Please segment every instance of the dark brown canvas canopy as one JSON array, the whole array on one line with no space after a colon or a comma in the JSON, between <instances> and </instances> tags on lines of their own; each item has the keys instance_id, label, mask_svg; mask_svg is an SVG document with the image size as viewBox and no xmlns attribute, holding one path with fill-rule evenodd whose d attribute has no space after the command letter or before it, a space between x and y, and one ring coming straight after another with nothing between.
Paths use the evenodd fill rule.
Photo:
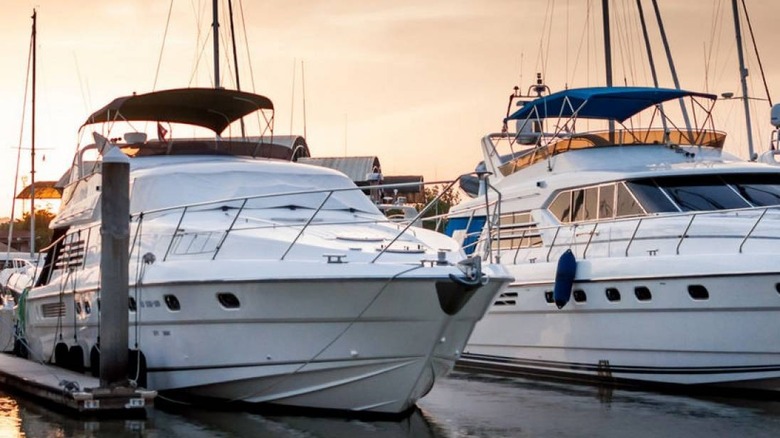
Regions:
<instances>
[{"instance_id":1,"label":"dark brown canvas canopy","mask_svg":"<svg viewBox=\"0 0 780 438\"><path fill-rule=\"evenodd\" d=\"M259 95L233 90L206 88L185 88L159 91L145 94L121 97L116 99L90 116L84 124L99 123L116 120L139 121L155 121L190 124L207 128L219 134L232 123L253 112L264 109L273 110L273 104L270 99Z\"/></svg>"}]
</instances>

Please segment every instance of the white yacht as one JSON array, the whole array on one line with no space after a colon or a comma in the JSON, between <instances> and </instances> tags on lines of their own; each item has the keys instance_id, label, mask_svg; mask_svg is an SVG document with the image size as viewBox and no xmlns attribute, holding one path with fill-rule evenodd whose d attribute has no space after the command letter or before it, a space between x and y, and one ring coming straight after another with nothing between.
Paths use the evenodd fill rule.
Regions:
<instances>
[{"instance_id":1,"label":"white yacht","mask_svg":"<svg viewBox=\"0 0 780 438\"><path fill-rule=\"evenodd\" d=\"M436 379L451 370L472 330L498 292L512 280L501 265L481 265L479 257L466 257L455 241L436 232L391 223L353 182L337 171L291 162L307 150L302 142L277 143L272 134L273 104L263 96L233 90L193 88L161 91L118 98L90 116L80 135L94 140L77 151L65 185L61 210L51 224L55 236L33 287L19 299L21 336L16 351L35 359L75 369L98 369L100 314L100 249L101 153L115 147L130 157L130 240L129 343L133 380L167 398L225 402L267 403L281 406L396 414L407 411L430 390ZM228 137L253 119L262 123L255 137ZM204 128L211 136L198 136Z\"/></svg>"},{"instance_id":2,"label":"white yacht","mask_svg":"<svg viewBox=\"0 0 780 438\"><path fill-rule=\"evenodd\" d=\"M625 384L690 385L689 389L780 391L780 167L743 161L722 151L726 135L713 129L711 112L716 96L678 90L632 87L570 89L525 101L507 114L502 132L485 136L482 141L486 171L479 196L454 208L447 229L473 253L482 252L505 265L516 280L494 302L472 335L458 366L468 369ZM696 125L674 124L660 106L679 111L676 99L692 103L686 117ZM517 122L516 131L510 133L509 122ZM486 215L485 198L491 203Z\"/></svg>"}]
</instances>

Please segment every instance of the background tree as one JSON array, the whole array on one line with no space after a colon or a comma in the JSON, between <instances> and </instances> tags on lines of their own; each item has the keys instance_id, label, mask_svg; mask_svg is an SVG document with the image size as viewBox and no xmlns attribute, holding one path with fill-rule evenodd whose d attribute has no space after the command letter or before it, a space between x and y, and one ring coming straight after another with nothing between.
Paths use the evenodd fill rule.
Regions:
<instances>
[{"instance_id":1,"label":"background tree","mask_svg":"<svg viewBox=\"0 0 780 438\"><path fill-rule=\"evenodd\" d=\"M43 209L37 209L35 212L35 247L37 251L49 244L51 240L52 232L49 228L49 224L55 215L48 207ZM14 221L14 230L17 231L21 230L30 231L30 224L31 220L30 213L26 212L23 217ZM7 235L10 224L7 222L0 225L0 233Z\"/></svg>"},{"instance_id":2,"label":"background tree","mask_svg":"<svg viewBox=\"0 0 780 438\"><path fill-rule=\"evenodd\" d=\"M460 193L455 189L451 189L443 194L430 209L423 216L423 218L438 216L449 212L450 208L460 202ZM441 185L435 185L424 188L425 198L425 204L418 204L417 207L419 211L426 205L434 200L445 187ZM443 232L446 228L446 220L424 220L423 224L426 229L435 229Z\"/></svg>"}]
</instances>

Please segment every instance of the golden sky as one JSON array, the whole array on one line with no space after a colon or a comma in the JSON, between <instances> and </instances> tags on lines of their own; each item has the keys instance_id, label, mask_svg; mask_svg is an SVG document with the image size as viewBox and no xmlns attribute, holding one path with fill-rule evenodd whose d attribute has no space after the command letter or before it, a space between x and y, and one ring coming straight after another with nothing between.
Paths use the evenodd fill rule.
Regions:
<instances>
[{"instance_id":1,"label":"golden sky","mask_svg":"<svg viewBox=\"0 0 780 438\"><path fill-rule=\"evenodd\" d=\"M481 158L479 142L482 135L499 130L509 94L515 84L526 90L540 71L553 91L568 87L604 85L600 0L276 0L260 1L234 0L242 88L270 97L276 105L276 134L304 133L300 61L305 63L307 137L313 156L379 156L385 174L423 174L428 181L454 178L472 170ZM38 10L37 180L56 179L67 169L76 146L78 129L88 114L118 96L152 91L160 57L158 89L213 85L210 31L211 0L174 0L164 50L160 58L170 2L162 0L16 0L4 2L0 19L0 54L0 217L10 212L18 144L29 147L29 113L23 128L21 119L33 7ZM730 0L677 1L659 0L682 88L718 94L729 91L741 96ZM611 0L613 19L612 35L615 84L652 85L638 23L635 0ZM774 101L780 97L780 61L772 49L779 33L780 4L775 0L746 0ZM716 122L730 134L727 150L747 156L742 102L731 100L716 104ZM643 1L662 87L673 87L649 0ZM753 101L752 106L756 151L767 150L770 132L767 102ZM752 46L747 45L752 97L765 97ZM222 75L229 75L233 68L222 44ZM29 150L22 150L21 174L29 173ZM225 77L222 85L234 89L234 81ZM221 21L223 33L228 29L227 19ZM292 73L296 70L294 99ZM743 22L744 39L750 38Z\"/></svg>"}]
</instances>

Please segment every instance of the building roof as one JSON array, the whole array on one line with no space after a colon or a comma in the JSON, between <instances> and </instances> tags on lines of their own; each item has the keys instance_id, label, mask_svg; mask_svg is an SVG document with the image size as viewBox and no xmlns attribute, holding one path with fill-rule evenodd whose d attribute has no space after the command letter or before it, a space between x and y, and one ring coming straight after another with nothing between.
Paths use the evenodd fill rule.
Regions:
<instances>
[{"instance_id":1,"label":"building roof","mask_svg":"<svg viewBox=\"0 0 780 438\"><path fill-rule=\"evenodd\" d=\"M366 156L364 157L311 157L299 158L297 162L300 163L321 166L337 170L345 174L356 183L363 182L372 181L371 174L381 174L381 166L378 158L374 156Z\"/></svg>"},{"instance_id":2,"label":"building roof","mask_svg":"<svg viewBox=\"0 0 780 438\"><path fill-rule=\"evenodd\" d=\"M35 181L35 189L34 193L35 199L60 199L62 194L61 189L57 187L58 181ZM31 199L32 191L32 183L24 188L17 194L16 199L22 200L23 199Z\"/></svg>"}]
</instances>

